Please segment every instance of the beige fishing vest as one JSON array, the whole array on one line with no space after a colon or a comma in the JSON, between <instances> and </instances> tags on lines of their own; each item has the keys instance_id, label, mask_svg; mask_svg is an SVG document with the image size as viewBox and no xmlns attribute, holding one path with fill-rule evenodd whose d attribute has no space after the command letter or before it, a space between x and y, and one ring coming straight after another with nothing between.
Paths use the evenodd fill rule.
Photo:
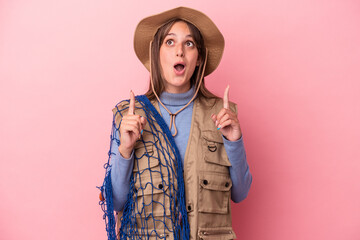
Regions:
<instances>
[{"instance_id":1,"label":"beige fishing vest","mask_svg":"<svg viewBox=\"0 0 360 240\"><path fill-rule=\"evenodd\" d=\"M223 107L223 100L208 99L201 101L197 98L194 102L190 134L188 141L184 162L184 178L186 202L186 206L190 228L190 240L209 239L225 240L237 238L232 228L230 201L232 183L229 172L230 163L225 150L221 133L217 129L211 118L212 113L217 114ZM151 198L156 199L156 191L144 191L142 198L144 202L150 201ZM145 150L141 148L146 148L148 152L153 150L151 146L140 147L142 145L135 145L135 154L141 155ZM147 159L145 164L155 168L159 165L158 161L153 161L150 157L150 164ZM158 211L153 208L154 216L161 218L164 214L162 209ZM134 164L134 172L142 168L142 164L140 160L138 164ZM121 212L117 214L117 231L119 231ZM160 114L160 109L156 100L151 102ZM236 105L230 102L230 109L237 112ZM174 239L170 234L165 234L163 239ZM135 114L146 116L142 111L136 109ZM146 178L151 176L141 176L142 182L146 182ZM153 175L151 177L156 184L157 176ZM140 105L136 101L135 108ZM120 119L115 119L118 124ZM150 137L143 134L144 138ZM112 111L116 112L116 108Z\"/></svg>"}]
</instances>

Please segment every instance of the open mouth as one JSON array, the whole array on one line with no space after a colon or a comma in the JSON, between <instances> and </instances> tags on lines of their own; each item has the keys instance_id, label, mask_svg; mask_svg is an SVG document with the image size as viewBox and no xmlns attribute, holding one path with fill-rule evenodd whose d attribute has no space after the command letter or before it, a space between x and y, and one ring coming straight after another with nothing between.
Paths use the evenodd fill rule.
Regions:
<instances>
[{"instance_id":1,"label":"open mouth","mask_svg":"<svg viewBox=\"0 0 360 240\"><path fill-rule=\"evenodd\" d=\"M183 64L178 64L174 65L174 67L177 72L181 72L185 67L185 65Z\"/></svg>"}]
</instances>

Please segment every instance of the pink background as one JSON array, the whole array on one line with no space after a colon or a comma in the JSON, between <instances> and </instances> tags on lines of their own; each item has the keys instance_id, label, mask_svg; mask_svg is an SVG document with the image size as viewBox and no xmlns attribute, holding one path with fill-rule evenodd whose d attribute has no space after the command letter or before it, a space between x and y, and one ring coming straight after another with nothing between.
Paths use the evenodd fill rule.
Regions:
<instances>
[{"instance_id":1,"label":"pink background","mask_svg":"<svg viewBox=\"0 0 360 240\"><path fill-rule=\"evenodd\" d=\"M128 98L130 88L137 94L143 94L148 85L148 73L136 58L132 48L133 32L139 20L146 16L181 5L199 9L211 17L221 30L226 40L226 47L222 62L216 72L206 78L208 88L221 96L226 85L230 83L230 99L239 104L239 117L244 136L248 160L254 180L248 198L241 203L233 206L233 224L239 238L250 240L301 240L305 239L350 240L360 239L360 96L360 1L279 0L207 1L192 1L44 0L22 1L0 0L0 207L0 239L12 240L17 239L106 239L105 227L98 201L98 191L95 187L102 183L104 175L103 165L107 160L113 106L122 99Z\"/></svg>"}]
</instances>

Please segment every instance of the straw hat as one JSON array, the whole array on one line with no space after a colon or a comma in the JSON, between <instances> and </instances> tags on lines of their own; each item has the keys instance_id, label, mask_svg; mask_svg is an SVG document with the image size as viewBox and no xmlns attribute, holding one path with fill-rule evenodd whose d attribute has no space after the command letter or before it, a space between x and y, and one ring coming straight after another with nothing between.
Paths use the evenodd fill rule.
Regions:
<instances>
[{"instance_id":1,"label":"straw hat","mask_svg":"<svg viewBox=\"0 0 360 240\"><path fill-rule=\"evenodd\" d=\"M221 60L224 48L224 39L222 34L210 18L200 11L185 7L179 7L158 14L147 17L140 21L136 28L134 38L134 47L136 55L146 68L150 71L149 46L159 28L168 22L174 19L182 19L192 24L199 29L204 40L205 46L208 50L208 54L205 72L204 75L208 75L216 69Z\"/></svg>"}]
</instances>

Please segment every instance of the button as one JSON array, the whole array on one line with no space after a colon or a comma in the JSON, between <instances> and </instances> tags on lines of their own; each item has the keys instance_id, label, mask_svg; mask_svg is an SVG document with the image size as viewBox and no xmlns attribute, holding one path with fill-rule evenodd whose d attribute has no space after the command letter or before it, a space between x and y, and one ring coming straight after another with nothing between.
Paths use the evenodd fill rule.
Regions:
<instances>
[{"instance_id":1,"label":"button","mask_svg":"<svg viewBox=\"0 0 360 240\"><path fill-rule=\"evenodd\" d=\"M189 212L193 211L193 205L190 200L187 205L187 211Z\"/></svg>"},{"instance_id":2,"label":"button","mask_svg":"<svg viewBox=\"0 0 360 240\"><path fill-rule=\"evenodd\" d=\"M163 189L163 185L161 184L159 184L158 187L159 189Z\"/></svg>"},{"instance_id":3,"label":"button","mask_svg":"<svg viewBox=\"0 0 360 240\"><path fill-rule=\"evenodd\" d=\"M208 182L205 178L203 181L204 186L205 185L209 184L208 183Z\"/></svg>"},{"instance_id":4,"label":"button","mask_svg":"<svg viewBox=\"0 0 360 240\"><path fill-rule=\"evenodd\" d=\"M226 182L225 185L225 187L229 187L230 183L229 185L229 182Z\"/></svg>"}]
</instances>

